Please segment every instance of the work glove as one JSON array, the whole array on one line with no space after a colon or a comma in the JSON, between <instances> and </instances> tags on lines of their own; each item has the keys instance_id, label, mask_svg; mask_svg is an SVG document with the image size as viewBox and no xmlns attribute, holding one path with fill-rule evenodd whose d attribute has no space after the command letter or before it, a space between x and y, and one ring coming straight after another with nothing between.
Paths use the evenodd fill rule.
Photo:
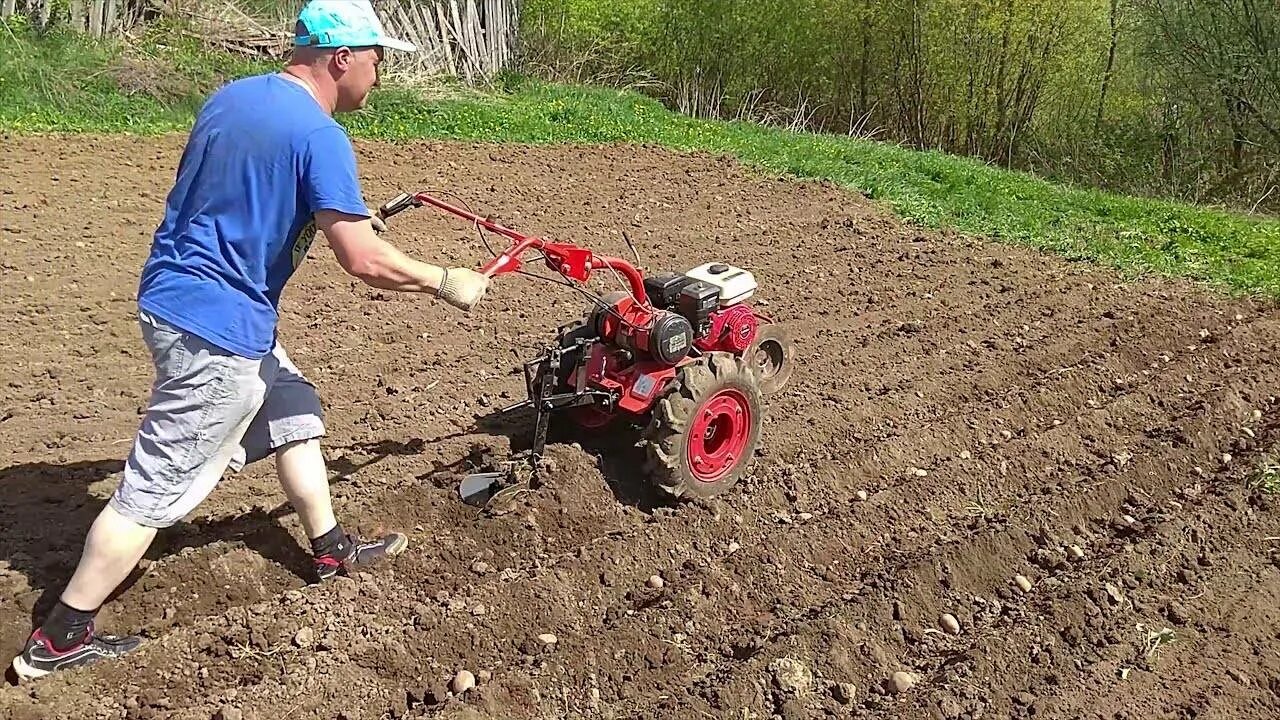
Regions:
<instances>
[{"instance_id":1,"label":"work glove","mask_svg":"<svg viewBox=\"0 0 1280 720\"><path fill-rule=\"evenodd\" d=\"M490 280L488 276L467 268L448 268L436 296L453 306L465 311L469 311L477 305L486 294Z\"/></svg>"},{"instance_id":2,"label":"work glove","mask_svg":"<svg viewBox=\"0 0 1280 720\"><path fill-rule=\"evenodd\" d=\"M368 211L371 218L372 227L376 233L380 234L387 231L388 227L384 219L383 219L378 215L378 211L369 207Z\"/></svg>"}]
</instances>

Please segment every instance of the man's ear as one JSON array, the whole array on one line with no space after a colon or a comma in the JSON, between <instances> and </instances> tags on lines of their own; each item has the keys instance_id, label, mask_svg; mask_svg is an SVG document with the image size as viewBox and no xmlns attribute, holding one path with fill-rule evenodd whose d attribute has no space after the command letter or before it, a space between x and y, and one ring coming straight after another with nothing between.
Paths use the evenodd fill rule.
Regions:
<instances>
[{"instance_id":1,"label":"man's ear","mask_svg":"<svg viewBox=\"0 0 1280 720\"><path fill-rule=\"evenodd\" d=\"M354 53L349 47L340 47L334 53L333 58L336 68L345 72L350 68L354 59Z\"/></svg>"}]
</instances>

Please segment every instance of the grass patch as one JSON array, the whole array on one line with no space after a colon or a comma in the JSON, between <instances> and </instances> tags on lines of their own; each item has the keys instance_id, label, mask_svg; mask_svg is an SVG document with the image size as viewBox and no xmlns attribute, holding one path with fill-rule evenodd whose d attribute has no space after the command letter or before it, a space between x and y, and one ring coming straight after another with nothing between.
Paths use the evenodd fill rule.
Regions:
<instances>
[{"instance_id":1,"label":"grass patch","mask_svg":"<svg viewBox=\"0 0 1280 720\"><path fill-rule=\"evenodd\" d=\"M830 180L884 202L904 218L928 227L944 227L1113 266L1132 276L1151 274L1191 278L1230 292L1280 298L1280 222L1213 209L1058 185L1025 174L993 168L975 160L839 136L793 133L746 123L700 121L673 113L654 101L632 92L555 85L512 77L491 94L426 99L419 90L389 88L377 91L367 111L340 118L356 137L396 141L430 138L502 143L652 143L676 149L732 154L753 167L789 176ZM270 66L206 52L155 31L126 55L118 47L90 43L77 36L53 35L37 39L23 28L3 27L0 39L0 127L15 132L74 131L153 133L186 130L206 93L224 80L266 70ZM149 59L190 85L187 92L150 92L124 86L118 72L123 58L133 62Z\"/></svg>"},{"instance_id":2,"label":"grass patch","mask_svg":"<svg viewBox=\"0 0 1280 720\"><path fill-rule=\"evenodd\" d=\"M152 25L139 41L130 44L90 42L81 34L56 29L38 36L26 27L22 15L0 21L0 128L16 132L126 132L149 134L186 130L208 94L226 80L268 70L269 65L229 54L207 52L195 41L171 30L166 24Z\"/></svg>"},{"instance_id":3,"label":"grass patch","mask_svg":"<svg viewBox=\"0 0 1280 720\"><path fill-rule=\"evenodd\" d=\"M1273 453L1265 456L1259 461L1247 484L1249 489L1260 491L1267 494L1275 494L1280 493L1280 454Z\"/></svg>"}]
</instances>

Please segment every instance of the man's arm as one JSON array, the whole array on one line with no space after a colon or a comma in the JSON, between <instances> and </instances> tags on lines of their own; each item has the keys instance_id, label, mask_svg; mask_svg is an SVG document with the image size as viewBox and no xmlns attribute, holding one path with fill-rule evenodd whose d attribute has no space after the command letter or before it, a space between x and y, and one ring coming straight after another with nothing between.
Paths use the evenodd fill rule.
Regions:
<instances>
[{"instance_id":1,"label":"man's arm","mask_svg":"<svg viewBox=\"0 0 1280 720\"><path fill-rule=\"evenodd\" d=\"M340 264L346 272L373 287L396 291L437 293L444 279L445 268L414 260L377 235L369 218L341 213L329 210L321 210L316 215L317 228L324 233Z\"/></svg>"},{"instance_id":2,"label":"man's arm","mask_svg":"<svg viewBox=\"0 0 1280 720\"><path fill-rule=\"evenodd\" d=\"M487 292L489 277L466 268L444 268L411 259L376 234L360 191L353 148L343 129L335 124L311 132L304 141L301 183L319 231L324 233L344 270L373 287L404 292L428 292L463 310L471 310Z\"/></svg>"},{"instance_id":3,"label":"man's arm","mask_svg":"<svg viewBox=\"0 0 1280 720\"><path fill-rule=\"evenodd\" d=\"M424 292L433 294L463 310L469 310L481 300L487 290L489 278L473 270L465 268L446 268L412 259L376 234L370 218L321 209L315 216L317 227L323 233L344 270L372 287L403 292Z\"/></svg>"}]
</instances>

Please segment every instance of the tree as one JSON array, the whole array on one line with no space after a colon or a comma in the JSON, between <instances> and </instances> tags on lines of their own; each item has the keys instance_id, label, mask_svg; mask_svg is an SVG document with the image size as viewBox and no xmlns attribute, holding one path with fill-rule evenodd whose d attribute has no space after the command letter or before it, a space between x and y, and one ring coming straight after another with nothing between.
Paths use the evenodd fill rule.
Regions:
<instances>
[{"instance_id":1,"label":"tree","mask_svg":"<svg viewBox=\"0 0 1280 720\"><path fill-rule=\"evenodd\" d=\"M1175 99L1192 104L1205 120L1224 119L1230 131L1229 152L1232 167L1239 168L1249 147L1264 147L1272 158L1280 154L1280 37L1280 4L1272 0L1135 0L1147 24L1149 40L1146 52L1168 80L1167 92Z\"/></svg>"}]
</instances>

